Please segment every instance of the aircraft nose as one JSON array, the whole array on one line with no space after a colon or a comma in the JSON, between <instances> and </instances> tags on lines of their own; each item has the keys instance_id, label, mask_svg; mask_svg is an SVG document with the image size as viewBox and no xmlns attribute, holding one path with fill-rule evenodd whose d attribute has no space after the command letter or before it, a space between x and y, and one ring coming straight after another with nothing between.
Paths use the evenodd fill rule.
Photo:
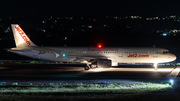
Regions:
<instances>
[{"instance_id":1,"label":"aircraft nose","mask_svg":"<svg viewBox=\"0 0 180 101\"><path fill-rule=\"evenodd\" d=\"M173 60L172 61L176 60L177 57L173 54L170 54L169 59Z\"/></svg>"}]
</instances>

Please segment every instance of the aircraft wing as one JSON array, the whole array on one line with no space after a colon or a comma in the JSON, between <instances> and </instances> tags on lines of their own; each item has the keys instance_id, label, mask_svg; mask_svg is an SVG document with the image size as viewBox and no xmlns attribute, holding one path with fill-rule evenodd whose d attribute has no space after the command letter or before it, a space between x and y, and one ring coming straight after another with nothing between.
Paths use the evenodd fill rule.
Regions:
<instances>
[{"instance_id":1,"label":"aircraft wing","mask_svg":"<svg viewBox=\"0 0 180 101\"><path fill-rule=\"evenodd\" d=\"M73 62L77 62L88 61L92 59L96 60L101 59L107 59L107 57L103 57L102 56L100 57L85 56L75 56L67 55L67 61L69 59L73 59Z\"/></svg>"},{"instance_id":2,"label":"aircraft wing","mask_svg":"<svg viewBox=\"0 0 180 101\"><path fill-rule=\"evenodd\" d=\"M66 57L66 60L71 60L71 59L75 62L90 61L88 60L94 59L92 60L103 59L107 59L107 57L101 56L94 56L82 55L75 53L66 53L65 51L53 49L42 47L24 47L22 48L12 48L9 50L13 50L24 51L29 50L33 51L31 50L36 50L38 54L44 54L48 53L53 54L57 57L56 58Z\"/></svg>"}]
</instances>

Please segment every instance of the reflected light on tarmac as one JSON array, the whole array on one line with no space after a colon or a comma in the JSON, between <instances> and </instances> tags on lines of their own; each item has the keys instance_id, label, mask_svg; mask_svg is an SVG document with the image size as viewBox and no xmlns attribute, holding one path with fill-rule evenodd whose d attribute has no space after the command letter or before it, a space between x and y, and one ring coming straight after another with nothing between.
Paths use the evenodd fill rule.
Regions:
<instances>
[{"instance_id":1,"label":"reflected light on tarmac","mask_svg":"<svg viewBox=\"0 0 180 101\"><path fill-rule=\"evenodd\" d=\"M153 69L155 68L97 68L88 70L89 71L95 72L108 71L132 71L130 72L137 71L142 71L147 72L145 71L158 72L169 72L173 70L175 68L159 68L156 70Z\"/></svg>"},{"instance_id":2,"label":"reflected light on tarmac","mask_svg":"<svg viewBox=\"0 0 180 101\"><path fill-rule=\"evenodd\" d=\"M173 71L180 71L180 69L178 68Z\"/></svg>"}]
</instances>

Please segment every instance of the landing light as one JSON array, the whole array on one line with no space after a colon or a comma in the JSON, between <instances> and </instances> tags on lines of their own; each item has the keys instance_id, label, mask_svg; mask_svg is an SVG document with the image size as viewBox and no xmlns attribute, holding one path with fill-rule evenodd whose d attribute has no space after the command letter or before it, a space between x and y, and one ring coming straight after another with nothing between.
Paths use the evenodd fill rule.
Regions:
<instances>
[{"instance_id":1,"label":"landing light","mask_svg":"<svg viewBox=\"0 0 180 101\"><path fill-rule=\"evenodd\" d=\"M174 82L175 81L171 79L170 82L171 88L173 86Z\"/></svg>"},{"instance_id":2,"label":"landing light","mask_svg":"<svg viewBox=\"0 0 180 101\"><path fill-rule=\"evenodd\" d=\"M171 79L170 82L172 85L174 81Z\"/></svg>"}]
</instances>

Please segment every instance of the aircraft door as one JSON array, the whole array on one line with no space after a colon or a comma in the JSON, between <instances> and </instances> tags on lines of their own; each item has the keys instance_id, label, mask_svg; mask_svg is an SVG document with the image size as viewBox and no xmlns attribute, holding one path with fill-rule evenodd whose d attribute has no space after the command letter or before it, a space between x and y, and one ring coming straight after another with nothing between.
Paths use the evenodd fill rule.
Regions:
<instances>
[{"instance_id":1,"label":"aircraft door","mask_svg":"<svg viewBox=\"0 0 180 101\"><path fill-rule=\"evenodd\" d=\"M123 57L123 49L118 49L118 55L119 57Z\"/></svg>"},{"instance_id":2,"label":"aircraft door","mask_svg":"<svg viewBox=\"0 0 180 101\"><path fill-rule=\"evenodd\" d=\"M154 49L153 53L153 57L158 57L158 49Z\"/></svg>"}]
</instances>

